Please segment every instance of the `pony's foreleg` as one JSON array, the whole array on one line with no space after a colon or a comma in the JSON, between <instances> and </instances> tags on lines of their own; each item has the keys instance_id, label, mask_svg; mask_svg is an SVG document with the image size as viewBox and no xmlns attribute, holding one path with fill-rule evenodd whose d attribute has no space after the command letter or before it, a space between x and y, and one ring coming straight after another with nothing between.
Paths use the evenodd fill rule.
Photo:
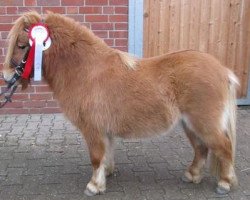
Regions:
<instances>
[{"instance_id":1,"label":"pony's foreleg","mask_svg":"<svg viewBox=\"0 0 250 200\"><path fill-rule=\"evenodd\" d=\"M93 196L97 194L103 193L106 189L106 174L105 169L106 171L105 150L105 138L103 134L94 129L90 127L84 127L82 130L89 150L91 162L92 163L93 171L92 177L87 186L84 193L89 196Z\"/></svg>"},{"instance_id":2,"label":"pony's foreleg","mask_svg":"<svg viewBox=\"0 0 250 200\"><path fill-rule=\"evenodd\" d=\"M194 150L194 154L195 153L193 161L189 168L187 169L183 177L182 178L183 181L187 182L200 183L202 176L201 172L203 167L204 167L207 157L208 153L208 149L202 141L197 137L193 131L189 129L187 125L183 121L183 127L186 134Z\"/></svg>"},{"instance_id":3,"label":"pony's foreleg","mask_svg":"<svg viewBox=\"0 0 250 200\"><path fill-rule=\"evenodd\" d=\"M105 155L104 159L105 165L105 175L107 176L111 175L114 171L115 166L114 157L114 140L112 136L111 135L107 135L105 138Z\"/></svg>"}]
</instances>

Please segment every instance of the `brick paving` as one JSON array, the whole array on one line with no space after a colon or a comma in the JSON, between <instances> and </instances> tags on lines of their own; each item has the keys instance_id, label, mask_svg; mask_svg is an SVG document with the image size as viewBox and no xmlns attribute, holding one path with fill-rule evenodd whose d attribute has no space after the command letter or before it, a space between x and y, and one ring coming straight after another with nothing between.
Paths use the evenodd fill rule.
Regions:
<instances>
[{"instance_id":1,"label":"brick paving","mask_svg":"<svg viewBox=\"0 0 250 200\"><path fill-rule=\"evenodd\" d=\"M163 199L174 200L182 200L186 199L201 200L213 200L217 199L222 200L243 200L250 199L250 108L240 108L238 113L238 142L236 160L236 171L240 183L238 189L224 196L219 196L214 192L216 185L215 179L210 176L206 168L203 181L198 186L190 183L182 183L181 178L183 172L192 159L193 152L181 128L177 127L172 133L153 138L143 139L117 139L115 152L116 170L114 174L107 179L107 191L105 195L98 196L89 198L83 195L84 189L91 176L91 167L88 152L85 144L80 134L62 114L16 115L0 115L0 200L10 200L14 199L21 200L58 200L65 199L69 200L92 199L126 199L159 200Z\"/></svg>"}]
</instances>

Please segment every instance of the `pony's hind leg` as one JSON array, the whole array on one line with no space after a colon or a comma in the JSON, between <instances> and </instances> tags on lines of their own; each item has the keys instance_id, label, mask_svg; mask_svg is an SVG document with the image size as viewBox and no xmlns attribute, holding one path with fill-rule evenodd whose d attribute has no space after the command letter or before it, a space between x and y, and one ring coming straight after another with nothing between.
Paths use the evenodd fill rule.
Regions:
<instances>
[{"instance_id":1,"label":"pony's hind leg","mask_svg":"<svg viewBox=\"0 0 250 200\"><path fill-rule=\"evenodd\" d=\"M209 142L209 146L212 152L211 151L212 155L213 158L214 156L217 161L215 162L211 162L212 173L218 177L218 185L215 191L219 194L225 194L229 192L231 188L232 187L237 185L237 179L234 168L234 164L232 150L232 146L230 141L223 131L219 131L212 134L214 135L206 138Z\"/></svg>"},{"instance_id":2,"label":"pony's hind leg","mask_svg":"<svg viewBox=\"0 0 250 200\"><path fill-rule=\"evenodd\" d=\"M194 131L193 131L187 126L186 122L182 122L184 130L194 150L194 158L192 163L188 169L186 171L182 179L185 182L201 183L200 182L202 178L202 169L204 166L207 158L208 150L208 149L204 143L195 135Z\"/></svg>"},{"instance_id":3,"label":"pony's hind leg","mask_svg":"<svg viewBox=\"0 0 250 200\"><path fill-rule=\"evenodd\" d=\"M219 117L214 116L214 118L210 118L205 116L199 116L201 117L189 118L192 126L196 132L195 133L200 140L206 145L211 152L216 161L217 162L212 162L211 168L212 167L216 168L216 175L218 178L218 186L216 192L220 194L225 194L229 192L232 186L236 184L237 180L234 169L233 162L234 157L232 148L233 146L232 142L228 136L227 132L223 131L223 129L220 122Z\"/></svg>"}]
</instances>

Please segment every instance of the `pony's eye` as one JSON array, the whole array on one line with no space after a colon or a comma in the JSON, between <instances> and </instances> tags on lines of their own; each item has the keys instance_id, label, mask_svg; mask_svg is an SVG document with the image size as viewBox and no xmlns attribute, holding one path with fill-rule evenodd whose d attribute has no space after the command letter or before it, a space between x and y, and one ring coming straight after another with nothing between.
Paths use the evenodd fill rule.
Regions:
<instances>
[{"instance_id":1,"label":"pony's eye","mask_svg":"<svg viewBox=\"0 0 250 200\"><path fill-rule=\"evenodd\" d=\"M18 45L18 48L21 49L25 49L26 47L26 45Z\"/></svg>"}]
</instances>

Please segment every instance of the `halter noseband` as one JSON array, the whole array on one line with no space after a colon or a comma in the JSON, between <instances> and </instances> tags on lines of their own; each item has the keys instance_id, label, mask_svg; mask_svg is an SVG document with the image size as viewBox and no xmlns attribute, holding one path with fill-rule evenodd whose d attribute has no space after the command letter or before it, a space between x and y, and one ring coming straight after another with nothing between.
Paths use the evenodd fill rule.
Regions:
<instances>
[{"instance_id":1,"label":"halter noseband","mask_svg":"<svg viewBox=\"0 0 250 200\"><path fill-rule=\"evenodd\" d=\"M15 73L10 81L6 82L9 84L12 84L13 85L22 75L23 74L25 65L27 60L30 48L30 46L27 51L26 51L22 60L20 63L21 64L17 64L14 60L15 59L11 59L11 63L15 68Z\"/></svg>"}]
</instances>

